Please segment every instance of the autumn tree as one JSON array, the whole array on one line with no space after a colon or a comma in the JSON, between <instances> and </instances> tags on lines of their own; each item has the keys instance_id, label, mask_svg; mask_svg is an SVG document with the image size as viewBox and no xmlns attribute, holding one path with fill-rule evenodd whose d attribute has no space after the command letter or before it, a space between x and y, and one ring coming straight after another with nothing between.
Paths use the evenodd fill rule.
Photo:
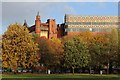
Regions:
<instances>
[{"instance_id":1,"label":"autumn tree","mask_svg":"<svg viewBox=\"0 0 120 80\"><path fill-rule=\"evenodd\" d=\"M73 38L66 41L65 40L64 47L65 57L64 55L65 64L63 64L67 67L72 68L73 72L74 75L74 69L78 67L84 67L88 65L90 58L90 56L88 52L86 44L78 37L73 37Z\"/></svg>"},{"instance_id":2,"label":"autumn tree","mask_svg":"<svg viewBox=\"0 0 120 80\"><path fill-rule=\"evenodd\" d=\"M2 56L3 68L10 68L16 71L18 67L27 68L33 67L36 66L38 61L39 57L37 53L38 50L37 45L37 44L33 42L33 39L32 34L30 34L27 28L18 24L11 24L8 28L8 30L3 34L2 45Z\"/></svg>"},{"instance_id":3,"label":"autumn tree","mask_svg":"<svg viewBox=\"0 0 120 80\"><path fill-rule=\"evenodd\" d=\"M52 52L54 56L55 61L53 61L55 65L56 64L60 64L62 59L63 59L64 54L64 50L63 47L64 47L60 39L56 38L53 38L49 41L51 41L51 45L53 49L53 52Z\"/></svg>"},{"instance_id":4,"label":"autumn tree","mask_svg":"<svg viewBox=\"0 0 120 80\"><path fill-rule=\"evenodd\" d=\"M41 37L39 40L39 45L40 53L41 57L40 64L45 64L43 65L49 68L54 67L55 67L55 66L60 64L60 62L63 57L63 53L64 49L63 51L63 46L60 40L55 38L51 39L48 39L44 37Z\"/></svg>"}]
</instances>

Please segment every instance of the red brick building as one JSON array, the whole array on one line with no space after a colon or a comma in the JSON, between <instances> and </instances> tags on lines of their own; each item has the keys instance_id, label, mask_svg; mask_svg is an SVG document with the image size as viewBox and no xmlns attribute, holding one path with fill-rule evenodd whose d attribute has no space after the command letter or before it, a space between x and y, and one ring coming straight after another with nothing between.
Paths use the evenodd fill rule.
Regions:
<instances>
[{"instance_id":1,"label":"red brick building","mask_svg":"<svg viewBox=\"0 0 120 80\"><path fill-rule=\"evenodd\" d=\"M29 33L34 33L39 35L40 37L45 36L45 37L50 39L53 38L57 38L62 36L62 30L61 25L58 25L58 29L57 27L56 20L54 19L48 19L46 23L42 23L40 19L39 12L38 13L36 17L35 24L30 27L28 27L29 31L31 32ZM25 21L24 25L27 25Z\"/></svg>"}]
</instances>

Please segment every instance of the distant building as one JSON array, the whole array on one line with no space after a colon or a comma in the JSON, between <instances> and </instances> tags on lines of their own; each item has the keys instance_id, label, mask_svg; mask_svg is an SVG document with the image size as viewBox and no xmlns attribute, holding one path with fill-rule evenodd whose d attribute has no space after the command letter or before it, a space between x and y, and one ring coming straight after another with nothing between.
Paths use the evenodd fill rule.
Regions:
<instances>
[{"instance_id":1,"label":"distant building","mask_svg":"<svg viewBox=\"0 0 120 80\"><path fill-rule=\"evenodd\" d=\"M50 38L49 39L54 37L57 38L57 25L55 19L48 19L46 23L42 23L40 19L39 12L38 13L36 17L35 24L30 27L28 27L29 31L32 33L38 34L40 37L45 36L46 38Z\"/></svg>"},{"instance_id":2,"label":"distant building","mask_svg":"<svg viewBox=\"0 0 120 80\"><path fill-rule=\"evenodd\" d=\"M119 19L118 21L118 16L85 16L71 15L65 15L65 20L64 18L65 22L65 31L67 34L68 35L72 34L76 34L80 32L90 31L93 32L109 32L114 28L118 28L119 21L118 23Z\"/></svg>"},{"instance_id":3,"label":"distant building","mask_svg":"<svg viewBox=\"0 0 120 80\"><path fill-rule=\"evenodd\" d=\"M36 17L35 24L30 27L28 27L29 31L31 32L29 33L38 34L41 38L41 36L45 36L45 37L50 39L53 38L61 38L66 35L72 35L79 34L81 32L89 31L94 32L98 32L96 33L103 32L109 32L114 28L118 28L119 20L118 21L118 16L86 16L70 15L65 15L64 19L64 23L62 24L56 24L56 20L54 19L48 19L46 23L42 23L40 19L39 12L38 13ZM27 26L26 20L24 23L24 26Z\"/></svg>"}]
</instances>

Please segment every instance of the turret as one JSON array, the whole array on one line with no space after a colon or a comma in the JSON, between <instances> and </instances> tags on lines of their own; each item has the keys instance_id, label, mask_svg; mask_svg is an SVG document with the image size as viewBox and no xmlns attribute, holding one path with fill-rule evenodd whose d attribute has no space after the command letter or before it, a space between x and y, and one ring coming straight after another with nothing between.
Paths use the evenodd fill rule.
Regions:
<instances>
[{"instance_id":1,"label":"turret","mask_svg":"<svg viewBox=\"0 0 120 80\"><path fill-rule=\"evenodd\" d=\"M36 17L35 24L35 33L39 34L40 32L40 26L41 22L39 14L39 12L38 12Z\"/></svg>"},{"instance_id":2,"label":"turret","mask_svg":"<svg viewBox=\"0 0 120 80\"><path fill-rule=\"evenodd\" d=\"M24 25L27 29L28 26L26 20L24 20L24 22L23 27Z\"/></svg>"}]
</instances>

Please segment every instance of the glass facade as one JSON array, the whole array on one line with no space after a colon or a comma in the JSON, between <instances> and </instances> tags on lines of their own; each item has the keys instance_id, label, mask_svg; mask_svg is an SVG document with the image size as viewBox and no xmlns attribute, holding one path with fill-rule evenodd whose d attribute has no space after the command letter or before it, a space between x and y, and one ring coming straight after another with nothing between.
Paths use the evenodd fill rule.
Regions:
<instances>
[{"instance_id":1,"label":"glass facade","mask_svg":"<svg viewBox=\"0 0 120 80\"><path fill-rule=\"evenodd\" d=\"M67 22L64 24L69 25L119 25L120 23L120 22Z\"/></svg>"},{"instance_id":2,"label":"glass facade","mask_svg":"<svg viewBox=\"0 0 120 80\"><path fill-rule=\"evenodd\" d=\"M65 32L82 32L86 31L97 32L108 32L112 30L109 28L67 28L66 27Z\"/></svg>"},{"instance_id":3,"label":"glass facade","mask_svg":"<svg viewBox=\"0 0 120 80\"><path fill-rule=\"evenodd\" d=\"M68 32L81 32L85 31L98 32L108 32L112 30L114 28L118 28L118 26L120 23L118 20L118 17L116 16L81 16L69 15L65 15L65 27L66 25L65 31Z\"/></svg>"}]
</instances>

